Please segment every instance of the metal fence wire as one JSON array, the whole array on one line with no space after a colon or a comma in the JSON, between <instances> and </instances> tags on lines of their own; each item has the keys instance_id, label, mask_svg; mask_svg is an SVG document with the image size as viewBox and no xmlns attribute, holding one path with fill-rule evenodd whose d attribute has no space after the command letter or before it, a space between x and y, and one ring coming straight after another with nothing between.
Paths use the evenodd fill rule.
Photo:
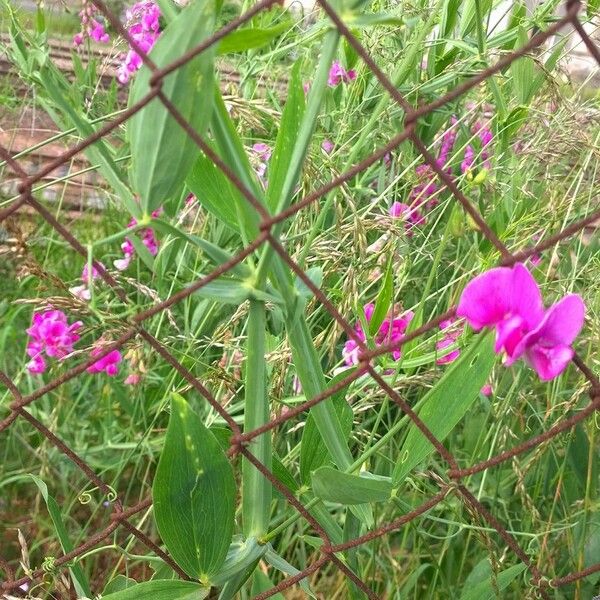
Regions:
<instances>
[{"instance_id":1,"label":"metal fence wire","mask_svg":"<svg viewBox=\"0 0 600 600\"><path fill-rule=\"evenodd\" d=\"M230 459L242 454L282 494L321 539L318 559L297 574L284 579L271 589L256 596L256 600L263 600L296 584L328 564L334 565L371 599L380 597L337 555L400 529L451 495L460 500L474 520L495 530L506 545L529 569L532 594L548 600L550 590L573 583L600 570L600 563L555 579L546 577L506 527L463 484L464 477L493 468L527 451L542 445L591 416L600 406L600 380L577 355L572 360L589 383L590 402L586 407L542 433L473 466L461 469L455 458L432 433L410 406L381 376L372 365L373 358L391 351L433 329L455 312L451 309L396 341L369 351L357 336L352 326L296 263L273 232L273 227L321 199L325 194L348 181L406 140L410 142L499 253L501 265L513 265L572 236L600 218L600 210L520 252L512 253L498 237L444 169L438 164L416 132L415 126L418 120L462 95L543 43L566 26L572 26L600 66L600 51L583 28L578 16L582 7L580 0L569 0L565 6L565 14L548 29L537 33L524 45L429 104L414 107L405 99L326 0L318 0L318 4L405 114L404 127L386 145L279 214L272 215L185 120L161 90L163 79L260 12L277 4L279 0L263 0L171 64L160 68L143 52L102 0L90 0L129 43L153 72L149 93L110 122L66 151L35 174L29 175L7 149L0 146L0 155L19 178L19 198L0 213L0 223L26 205L33 209L78 253L87 260L87 249L32 195L32 187L45 176L121 125L151 101L160 101L202 151L225 175L260 216L260 232L257 238L233 258L162 302L130 317L120 338L88 361L73 368L24 397L10 377L0 371L0 381L13 397L9 415L0 422L0 433L20 418L25 420L78 467L101 492L114 497L114 491L96 475L88 464L27 410L28 405L81 374L100 358L137 336L142 339L195 389L227 423L232 432L229 451ZM295 408L289 409L256 430L243 433L237 423L201 381L179 362L163 343L143 328L146 320L182 300L228 271L264 244L268 244L304 283L336 322L360 347L359 367L343 380ZM433 445L448 467L446 478L438 480L439 492L410 512L359 537L340 544L332 544L327 534L297 497L250 451L249 443L260 435L274 430L321 402L366 373L393 401ZM71 562L97 546L119 528L124 528L168 564L184 579L190 579L160 546L130 522L130 518L151 506L151 497L127 508L117 496L113 501L110 524L74 549L53 561L53 568L67 568ZM7 578L0 584L2 593L16 592L21 585L41 580L45 574L44 568L37 568L28 576L17 578L7 561L0 557L0 567ZM129 302L124 291L100 262L93 262L100 275L123 303Z\"/></svg>"}]
</instances>

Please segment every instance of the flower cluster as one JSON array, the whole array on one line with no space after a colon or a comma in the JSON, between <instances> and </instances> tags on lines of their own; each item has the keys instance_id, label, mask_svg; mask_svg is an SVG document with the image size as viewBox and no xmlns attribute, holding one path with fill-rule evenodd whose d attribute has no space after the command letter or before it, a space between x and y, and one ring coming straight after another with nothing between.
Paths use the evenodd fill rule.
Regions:
<instances>
[{"instance_id":1,"label":"flower cluster","mask_svg":"<svg viewBox=\"0 0 600 600\"><path fill-rule=\"evenodd\" d=\"M272 152L271 148L266 144L261 142L259 143L255 143L252 147L252 152L257 162L255 169L257 175L265 187L267 186L267 181L265 176L269 160L270 160Z\"/></svg>"},{"instance_id":2,"label":"flower cluster","mask_svg":"<svg viewBox=\"0 0 600 600\"><path fill-rule=\"evenodd\" d=\"M350 83L356 79L356 73L354 69L347 70L341 66L340 62L336 60L332 64L330 68L328 79L328 85L331 87L335 87L342 83Z\"/></svg>"},{"instance_id":3,"label":"flower cluster","mask_svg":"<svg viewBox=\"0 0 600 600\"><path fill-rule=\"evenodd\" d=\"M389 216L403 220L405 228L409 236L413 234L415 226L424 225L426 221L425 212L435 207L438 203L436 196L439 189L436 171L428 164L420 164L415 169L417 182L412 188L408 196L407 203L394 202L389 210ZM456 118L452 116L451 125L441 136L439 153L436 159L437 166L444 169L448 175L452 176L452 169L449 163L450 154L455 144L458 131ZM491 170L491 145L493 134L490 128L478 121L472 127L472 134L478 137L481 147L481 160L485 170ZM471 179L476 155L475 148L470 144L466 146L461 166L461 172Z\"/></svg>"},{"instance_id":4,"label":"flower cluster","mask_svg":"<svg viewBox=\"0 0 600 600\"><path fill-rule=\"evenodd\" d=\"M414 227L426 224L425 209L430 210L439 203L435 196L438 191L437 176L429 164L420 164L415 169L415 174L417 178L417 182L410 191L407 203L394 202L389 210L389 215L394 218L403 219L407 235L412 236ZM451 120L451 126L442 136L440 147L436 162L439 167L445 168L447 173L451 175L451 168L447 165L450 154L456 141L457 131L455 126L457 122L454 116Z\"/></svg>"},{"instance_id":5,"label":"flower cluster","mask_svg":"<svg viewBox=\"0 0 600 600\"><path fill-rule=\"evenodd\" d=\"M35 374L43 373L47 367L44 355L61 360L73 351L73 346L80 338L78 331L83 323L78 321L69 325L66 314L59 310L48 310L41 313L37 312L33 313L32 326L26 330L30 338L28 342L26 351L31 360L27 366L30 373Z\"/></svg>"},{"instance_id":6,"label":"flower cluster","mask_svg":"<svg viewBox=\"0 0 600 600\"><path fill-rule=\"evenodd\" d=\"M481 159L484 169L489 171L491 168L491 152L490 145L492 141L493 134L489 127L477 121L472 128L472 134L478 136L481 146ZM461 166L461 172L468 176L472 176L472 171L475 160L475 148L471 145L467 145Z\"/></svg>"},{"instance_id":7,"label":"flower cluster","mask_svg":"<svg viewBox=\"0 0 600 600\"><path fill-rule=\"evenodd\" d=\"M121 271L127 269L135 252L135 247L129 238L126 238L124 242L121 244L121 248L124 254L124 258L113 261L115 268ZM152 228L146 228L142 234L142 242L153 257L158 253L159 243ZM152 217L154 218L159 217L162 213L162 207L152 212ZM127 225L128 228L134 228L137 224L137 220L133 217Z\"/></svg>"},{"instance_id":8,"label":"flower cluster","mask_svg":"<svg viewBox=\"0 0 600 600\"><path fill-rule=\"evenodd\" d=\"M570 345L580 332L584 322L585 304L578 294L570 294L545 310L540 290L534 278L523 264L517 263L513 268L503 267L494 268L476 277L465 288L460 299L456 314L465 318L476 332L485 327L496 329L495 351L504 355L504 365L509 366L521 357L534 369L543 381L551 380L562 372L575 354Z\"/></svg>"},{"instance_id":9,"label":"flower cluster","mask_svg":"<svg viewBox=\"0 0 600 600\"><path fill-rule=\"evenodd\" d=\"M375 345L378 346L398 341L404 334L408 326L414 315L413 311L407 311L402 316L394 317L393 314L386 316L374 338ZM356 340L353 339L346 341L342 352L347 367L359 363L359 347ZM355 325L354 329L358 338L365 343L367 338L359 320ZM373 303L368 303L364 308L364 313L367 323L371 320L375 307ZM401 349L397 349L392 351L392 357L396 361L401 357Z\"/></svg>"},{"instance_id":10,"label":"flower cluster","mask_svg":"<svg viewBox=\"0 0 600 600\"><path fill-rule=\"evenodd\" d=\"M109 35L105 32L104 26L97 18L97 8L88 0L83 0L83 7L79 14L81 25L81 31L74 36L73 41L74 46L78 47L82 45L86 38L88 38L100 43L108 43L110 39Z\"/></svg>"},{"instance_id":11,"label":"flower cluster","mask_svg":"<svg viewBox=\"0 0 600 600\"><path fill-rule=\"evenodd\" d=\"M145 54L149 53L155 44L160 34L159 29L159 19L161 15L158 5L149 0L143 0L135 4L126 11L127 32L137 45ZM122 55L122 63L119 68L117 78L121 84L127 84L134 73L141 68L143 62L141 57L134 48L130 48L127 53Z\"/></svg>"}]
</instances>

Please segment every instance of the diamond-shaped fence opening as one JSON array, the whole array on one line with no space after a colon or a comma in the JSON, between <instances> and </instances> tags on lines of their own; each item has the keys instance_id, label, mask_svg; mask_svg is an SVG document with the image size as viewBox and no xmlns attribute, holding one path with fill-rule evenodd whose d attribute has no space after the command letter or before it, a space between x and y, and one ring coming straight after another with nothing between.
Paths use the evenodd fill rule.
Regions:
<instances>
[{"instance_id":1,"label":"diamond-shaped fence opening","mask_svg":"<svg viewBox=\"0 0 600 600\"><path fill-rule=\"evenodd\" d=\"M476 464L465 467L427 427L403 397L374 368L371 361L435 329L455 312L453 307L401 338L370 351L356 334L353 325L339 313L334 304L295 261L277 233L277 226L306 208L317 205L324 196L354 178L403 143L408 141L500 255L501 265L512 265L577 234L600 217L599 210L526 248L514 253L500 240L478 210L436 160L416 132L419 120L458 98L542 44L570 24L600 65L600 51L579 22L580 2L568 1L563 16L546 30L536 33L528 42L432 102L414 107L397 89L327 0L317 1L323 11L404 114L404 127L369 156L279 213L273 216L185 119L161 90L165 78L260 12L276 4L276 0L263 0L168 66L158 68L101 0L90 0L118 32L130 43L153 73L148 94L32 174L27 173L21 160L0 146L0 156L18 178L18 198L0 211L0 223L22 209L34 210L74 252L87 261L88 251L65 225L32 194L38 184L98 140L114 131L150 102L161 102L206 156L217 166L260 218L259 234L237 255L160 302L151 301L144 311L119 317L118 335L92 359L84 360L45 385L24 394L5 373L0 372L0 381L12 398L7 416L0 422L0 432L24 421L76 467L89 484L110 499L110 515L102 528L68 552L52 561L52 571L65 569L77 559L123 530L167 563L184 579L189 578L169 555L133 523L152 503L149 496L133 506L124 506L112 487L80 456L29 411L29 407L84 373L96 361L135 339L145 351L152 353L177 373L196 396L204 400L233 433L228 454L232 460L242 454L288 502L322 542L312 563L301 571L286 578L270 590L255 597L264 599L288 588L328 566L344 574L369 598L378 598L367 581L362 581L339 554L381 537L391 535L438 504L453 500L461 503L464 518L486 530L480 541L491 546L500 541L528 568L532 588L543 598L550 598L550 588L568 585L600 570L600 563L551 580L546 577L544 565L536 564L502 520L462 483L465 477L503 466L530 449L541 450L590 416L600 407L600 381L578 355L573 362L590 384L590 401L584 409L549 426L545 432L508 445L507 449ZM148 331L146 320L165 311L235 267L256 250L267 245L308 289L341 330L360 346L359 366L330 388L303 403L280 410L270 422L253 431L242 432L236 420L186 364L177 346ZM442 472L423 474L434 493L396 519L362 535L336 545L301 500L249 451L248 444L260 435L277 430L364 375L410 420L434 446ZM0 587L4 593L16 593L21 585L42 580L48 570L48 565L32 570L27 576L16 578L8 561L0 559L5 578ZM125 292L101 263L94 262L101 278L124 307L132 306Z\"/></svg>"}]
</instances>

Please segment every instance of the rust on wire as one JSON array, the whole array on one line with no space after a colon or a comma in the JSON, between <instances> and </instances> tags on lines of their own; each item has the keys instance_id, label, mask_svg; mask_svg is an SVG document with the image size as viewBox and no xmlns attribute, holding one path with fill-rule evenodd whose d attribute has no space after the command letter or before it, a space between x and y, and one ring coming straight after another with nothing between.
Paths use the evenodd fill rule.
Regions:
<instances>
[{"instance_id":1,"label":"rust on wire","mask_svg":"<svg viewBox=\"0 0 600 600\"><path fill-rule=\"evenodd\" d=\"M321 539L320 556L300 572L282 580L271 589L255 596L260 600L271 597L313 575L328 564L341 572L370 599L380 598L350 567L340 554L398 530L440 504L450 495L460 500L473 518L489 525L530 572L532 582L541 598L548 598L548 588L568 585L599 571L600 563L553 580L547 579L508 530L466 487L462 480L474 474L490 469L534 448L539 448L600 410L600 382L596 375L577 354L572 360L590 385L591 402L576 413L562 419L546 431L471 467L459 468L457 460L398 393L384 380L372 364L377 358L437 328L442 321L454 315L454 306L406 334L396 342L368 349L351 324L339 312L334 304L310 279L292 257L274 231L275 226L322 200L328 193L341 187L404 142L411 143L465 212L473 218L481 233L498 250L500 265L511 265L572 237L600 219L599 210L527 248L513 252L503 243L478 210L461 191L454 180L434 158L416 132L418 120L458 98L546 41L566 25L571 24L600 66L600 52L579 21L580 1L567 1L565 15L544 31L538 32L524 45L506 55L430 103L415 107L407 100L326 0L318 0L318 4L393 100L404 111L404 126L386 144L278 214L272 215L264 204L183 117L161 90L163 79L218 42L224 37L280 0L263 0L169 64L158 66L144 52L102 0L90 0L137 53L152 72L148 93L139 101L71 147L34 174L29 175L7 149L0 145L0 156L19 178L18 197L0 211L0 223L28 205L76 252L87 260L87 248L31 193L34 184L93 144L99 142L151 102L161 102L177 123L240 193L242 198L256 214L257 237L240 252L181 290L122 321L124 333L102 348L101 353L69 370L27 395L22 394L13 380L0 371L0 381L12 397L8 415L0 423L0 433L19 419L26 421L50 444L71 461L97 489L112 500L110 523L71 551L56 559L53 565L65 568L102 543L121 527L169 565L184 579L189 578L161 546L129 520L143 511L151 510L152 501L149 497L126 509L114 492L78 454L25 408L30 404L80 375L99 358L124 345L137 336L178 373L226 422L232 433L228 455L231 459L240 454L260 472ZM267 244L311 291L339 328L358 344L360 351L359 364L342 379L301 404L272 416L270 421L251 431L243 432L232 416L194 373L185 367L165 345L142 327L145 321L177 304L215 279L231 271L246 258ZM252 454L248 444L257 437L285 425L297 416L331 397L362 377L369 377L421 432L447 464L446 481L438 481L439 490L411 511L356 538L333 545L326 531L299 498L279 480L273 472ZM16 580L13 566L0 556L0 568L5 577L0 590L9 593L24 584L41 580L46 572L41 567ZM100 262L92 261L102 278L120 301L131 307L127 294Z\"/></svg>"}]
</instances>

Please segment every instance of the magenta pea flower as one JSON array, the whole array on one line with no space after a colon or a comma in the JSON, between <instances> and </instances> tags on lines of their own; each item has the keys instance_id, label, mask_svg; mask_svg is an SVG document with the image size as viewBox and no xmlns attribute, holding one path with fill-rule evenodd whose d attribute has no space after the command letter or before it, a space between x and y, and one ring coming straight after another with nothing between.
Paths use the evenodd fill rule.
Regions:
<instances>
[{"instance_id":1,"label":"magenta pea flower","mask_svg":"<svg viewBox=\"0 0 600 600\"><path fill-rule=\"evenodd\" d=\"M122 271L127 269L135 253L135 247L128 237L124 241L121 245L121 249L124 255L122 259L118 259L112 262L116 269ZM152 256L156 256L159 249L159 243L152 228L146 228L142 234L142 242ZM152 218L157 218L162 214L163 210L162 207L150 213ZM137 223L136 219L132 218L126 227L133 228Z\"/></svg>"},{"instance_id":2,"label":"magenta pea flower","mask_svg":"<svg viewBox=\"0 0 600 600\"><path fill-rule=\"evenodd\" d=\"M356 73L353 69L347 70L341 66L340 62L336 60L332 64L330 68L328 79L328 85L331 87L335 87L342 83L350 83L356 79Z\"/></svg>"},{"instance_id":3,"label":"magenta pea flower","mask_svg":"<svg viewBox=\"0 0 600 600\"><path fill-rule=\"evenodd\" d=\"M327 154L331 154L334 148L334 144L331 140L327 139L326 139L322 142L321 146L322 150Z\"/></svg>"},{"instance_id":4,"label":"magenta pea flower","mask_svg":"<svg viewBox=\"0 0 600 600\"><path fill-rule=\"evenodd\" d=\"M73 351L73 346L80 338L78 331L83 324L80 320L69 325L67 315L59 310L48 310L41 313L34 312L31 326L26 331L29 336L26 352L31 359L27 366L30 373L35 374L43 373L47 367L46 362L43 355L61 360Z\"/></svg>"},{"instance_id":5,"label":"magenta pea flower","mask_svg":"<svg viewBox=\"0 0 600 600\"><path fill-rule=\"evenodd\" d=\"M408 326L414 315L413 311L408 311L401 316L394 317L390 314L387 315L374 337L375 346L379 346L398 341L404 334ZM357 340L351 339L345 343L342 353L344 359L347 366L358 364L360 349ZM359 320L355 325L354 329L358 338L364 343L367 338ZM373 303L368 303L364 308L364 314L368 323L371 320L375 307ZM401 348L392 351L392 357L396 361L401 357Z\"/></svg>"},{"instance_id":6,"label":"magenta pea flower","mask_svg":"<svg viewBox=\"0 0 600 600\"><path fill-rule=\"evenodd\" d=\"M122 359L121 354L118 350L113 350L101 358L89 367L87 369L87 373L94 374L104 372L109 376L115 376L118 372L119 367L118 366ZM91 357L95 357L102 353L103 349L99 345L91 351Z\"/></svg>"},{"instance_id":7,"label":"magenta pea flower","mask_svg":"<svg viewBox=\"0 0 600 600\"><path fill-rule=\"evenodd\" d=\"M110 37L106 32L102 23L96 19L97 9L89 0L84 0L82 9L79 13L81 24L81 31L74 36L73 43L75 47L81 46L86 38L90 38L97 42L106 44L110 41Z\"/></svg>"},{"instance_id":8,"label":"magenta pea flower","mask_svg":"<svg viewBox=\"0 0 600 600\"><path fill-rule=\"evenodd\" d=\"M503 363L508 367L521 357L534 369L543 381L550 380L562 373L574 355L571 345L583 326L585 306L580 296L576 294L569 294L548 309L544 309L541 293L535 280L523 264L517 263L513 268L503 267L494 268L476 277L465 288L460 299L456 314L465 318L476 331L486 327L496 329L495 351L504 355Z\"/></svg>"},{"instance_id":9,"label":"magenta pea flower","mask_svg":"<svg viewBox=\"0 0 600 600\"><path fill-rule=\"evenodd\" d=\"M492 385L488 383L489 384L485 384L480 390L480 393L485 396L488 397L492 395L493 391Z\"/></svg>"},{"instance_id":10,"label":"magenta pea flower","mask_svg":"<svg viewBox=\"0 0 600 600\"><path fill-rule=\"evenodd\" d=\"M125 386L126 385L137 385L140 383L141 379L141 375L138 373L133 372L128 375L124 381Z\"/></svg>"},{"instance_id":11,"label":"magenta pea flower","mask_svg":"<svg viewBox=\"0 0 600 600\"><path fill-rule=\"evenodd\" d=\"M460 354L460 349L455 349L445 353L444 350L455 343L462 333L463 329L462 325L458 327L454 327L455 319L450 318L441 322L439 326L445 335L436 344L436 349L440 357L436 359L436 364L441 365L452 363Z\"/></svg>"},{"instance_id":12,"label":"magenta pea flower","mask_svg":"<svg viewBox=\"0 0 600 600\"><path fill-rule=\"evenodd\" d=\"M126 11L127 31L132 40L136 43L140 50L147 54L152 50L160 34L159 29L159 19L161 15L160 10L157 4L151 1L142 1L136 3ZM121 56L122 62L118 70L117 78L120 83L124 84L128 83L133 74L142 66L143 62L141 56L131 47L127 53Z\"/></svg>"}]
</instances>

